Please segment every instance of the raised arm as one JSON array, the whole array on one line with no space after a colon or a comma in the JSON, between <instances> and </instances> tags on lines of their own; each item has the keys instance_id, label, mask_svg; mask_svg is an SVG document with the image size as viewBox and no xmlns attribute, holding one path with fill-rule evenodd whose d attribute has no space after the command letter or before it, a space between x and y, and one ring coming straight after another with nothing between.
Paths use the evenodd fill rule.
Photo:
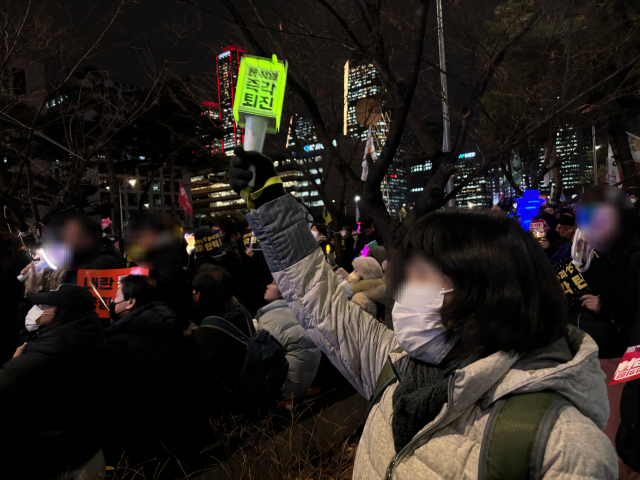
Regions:
<instances>
[{"instance_id":1,"label":"raised arm","mask_svg":"<svg viewBox=\"0 0 640 480\"><path fill-rule=\"evenodd\" d=\"M257 209L245 216L259 240L266 260L280 290L301 325L311 338L358 391L367 399L373 395L378 376L387 356L397 345L393 332L348 300L339 284L340 280L326 265L324 255L310 232L299 204L280 187L280 195L272 190L267 196L268 201L261 203L259 198L254 199ZM250 175L238 175L238 170L246 170L249 161L243 155L257 155L238 150L239 157L232 160L231 178L234 189L243 189ZM261 179L270 178L269 174L262 173ZM245 183L233 181L244 178ZM256 179L256 190L261 185ZM276 172L271 165L273 177ZM260 163L251 159L251 164Z\"/></svg>"}]
</instances>

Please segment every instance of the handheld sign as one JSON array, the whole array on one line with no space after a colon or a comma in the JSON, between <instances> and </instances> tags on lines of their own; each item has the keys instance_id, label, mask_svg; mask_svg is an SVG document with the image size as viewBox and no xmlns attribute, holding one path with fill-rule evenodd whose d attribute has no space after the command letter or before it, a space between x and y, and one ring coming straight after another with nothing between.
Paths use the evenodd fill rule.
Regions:
<instances>
[{"instance_id":1,"label":"handheld sign","mask_svg":"<svg viewBox=\"0 0 640 480\"><path fill-rule=\"evenodd\" d=\"M90 290L95 298L95 303L96 311L100 318L110 318L108 304L115 298L121 278L132 274L148 276L150 271L146 268L136 267L128 268L100 270L89 270L79 269L77 275L77 284Z\"/></svg>"},{"instance_id":2,"label":"handheld sign","mask_svg":"<svg viewBox=\"0 0 640 480\"><path fill-rule=\"evenodd\" d=\"M631 346L633 347L628 347L609 385L630 381L640 378L640 346Z\"/></svg>"},{"instance_id":3,"label":"handheld sign","mask_svg":"<svg viewBox=\"0 0 640 480\"><path fill-rule=\"evenodd\" d=\"M225 253L221 235L219 229L200 228L194 235L195 241L196 259L199 266L203 263L208 263L214 260L221 258Z\"/></svg>"},{"instance_id":4,"label":"handheld sign","mask_svg":"<svg viewBox=\"0 0 640 480\"><path fill-rule=\"evenodd\" d=\"M271 59L246 55L241 58L238 76L238 81L234 103L233 112L236 123L239 127L245 129L244 146L245 151L253 151L262 152L266 133L277 133L279 129L285 91L288 64L278 60L275 53ZM255 166L249 166L254 176L249 183L249 193L255 185Z\"/></svg>"}]
</instances>

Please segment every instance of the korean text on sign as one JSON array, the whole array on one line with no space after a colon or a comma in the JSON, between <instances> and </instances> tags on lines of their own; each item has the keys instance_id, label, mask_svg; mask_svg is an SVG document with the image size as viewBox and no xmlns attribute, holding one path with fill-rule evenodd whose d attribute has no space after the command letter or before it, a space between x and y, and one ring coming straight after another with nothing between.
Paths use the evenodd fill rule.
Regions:
<instances>
[{"instance_id":1,"label":"korean text on sign","mask_svg":"<svg viewBox=\"0 0 640 480\"><path fill-rule=\"evenodd\" d=\"M94 298L96 311L101 318L109 318L109 311L104 305L108 305L115 298L121 278L133 274L148 276L150 270L139 267L132 267L132 268L101 270L78 270L77 280L77 284L90 290ZM100 297L99 299L91 285L98 291Z\"/></svg>"},{"instance_id":2,"label":"korean text on sign","mask_svg":"<svg viewBox=\"0 0 640 480\"><path fill-rule=\"evenodd\" d=\"M247 115L256 115L268 118L267 133L276 133L279 129L285 90L287 71L287 65L277 60L274 54L271 59L246 55L241 60L238 75L238 83L234 105L234 116L239 126L244 129Z\"/></svg>"},{"instance_id":3,"label":"korean text on sign","mask_svg":"<svg viewBox=\"0 0 640 480\"><path fill-rule=\"evenodd\" d=\"M212 232L212 233L201 238L197 238L195 241L195 246L197 254L198 253L210 252L216 249L222 248L222 239L220 233L216 232Z\"/></svg>"},{"instance_id":4,"label":"korean text on sign","mask_svg":"<svg viewBox=\"0 0 640 480\"><path fill-rule=\"evenodd\" d=\"M609 385L611 385L637 379L640 378L640 346L635 346L633 347L628 347Z\"/></svg>"}]
</instances>

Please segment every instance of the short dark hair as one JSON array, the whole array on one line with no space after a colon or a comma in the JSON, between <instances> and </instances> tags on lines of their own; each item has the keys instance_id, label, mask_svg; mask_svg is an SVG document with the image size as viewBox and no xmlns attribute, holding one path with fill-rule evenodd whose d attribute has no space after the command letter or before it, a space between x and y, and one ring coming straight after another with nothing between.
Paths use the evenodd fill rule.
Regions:
<instances>
[{"instance_id":1,"label":"short dark hair","mask_svg":"<svg viewBox=\"0 0 640 480\"><path fill-rule=\"evenodd\" d=\"M349 232L350 234L353 230L352 227L348 226L345 226L341 228Z\"/></svg>"},{"instance_id":2,"label":"short dark hair","mask_svg":"<svg viewBox=\"0 0 640 480\"><path fill-rule=\"evenodd\" d=\"M205 263L199 267L198 272L194 281L193 286L196 291L200 291L196 286L196 279L198 279L198 285L213 285L214 280L221 286L222 300L229 300L234 294L234 283L233 276L224 268L213 264Z\"/></svg>"},{"instance_id":3,"label":"short dark hair","mask_svg":"<svg viewBox=\"0 0 640 480\"><path fill-rule=\"evenodd\" d=\"M198 271L196 274L192 284L194 291L201 293L201 301L205 303L215 303L223 300L223 288L221 283L211 269L203 268L210 264L204 264Z\"/></svg>"},{"instance_id":4,"label":"short dark hair","mask_svg":"<svg viewBox=\"0 0 640 480\"><path fill-rule=\"evenodd\" d=\"M568 308L566 298L553 269L539 243L515 221L497 212L450 210L428 215L418 220L405 239L405 249L416 249L441 268L444 274L452 278L454 285L451 300L441 310L441 318L450 338L459 336L464 340L478 340L488 355L498 351L524 353L550 344L563 336L566 331Z\"/></svg>"},{"instance_id":5,"label":"short dark hair","mask_svg":"<svg viewBox=\"0 0 640 480\"><path fill-rule=\"evenodd\" d=\"M314 226L317 228L318 232L324 236L327 236L327 230L326 226L320 223L315 223L311 226L313 227Z\"/></svg>"},{"instance_id":6,"label":"short dark hair","mask_svg":"<svg viewBox=\"0 0 640 480\"><path fill-rule=\"evenodd\" d=\"M232 221L226 218L220 218L215 221L214 225L216 226L228 235L239 235L238 231L236 227Z\"/></svg>"},{"instance_id":7,"label":"short dark hair","mask_svg":"<svg viewBox=\"0 0 640 480\"><path fill-rule=\"evenodd\" d=\"M162 299L157 282L153 278L142 275L135 275L131 274L121 279L122 290L123 296L125 300L135 299L137 307L140 307L149 303L162 301Z\"/></svg>"},{"instance_id":8,"label":"short dark hair","mask_svg":"<svg viewBox=\"0 0 640 480\"><path fill-rule=\"evenodd\" d=\"M374 227L375 229L375 225L372 218L368 216L364 218L361 223L361 228L369 228Z\"/></svg>"}]
</instances>

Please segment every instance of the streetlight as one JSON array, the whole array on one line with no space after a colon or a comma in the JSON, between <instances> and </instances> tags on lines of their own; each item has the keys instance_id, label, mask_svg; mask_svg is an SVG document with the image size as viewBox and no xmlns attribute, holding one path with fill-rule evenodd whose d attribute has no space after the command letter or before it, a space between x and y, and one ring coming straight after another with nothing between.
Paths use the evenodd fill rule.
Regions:
<instances>
[{"instance_id":1,"label":"streetlight","mask_svg":"<svg viewBox=\"0 0 640 480\"><path fill-rule=\"evenodd\" d=\"M355 200L357 203L360 199L360 197L358 196L357 197L356 195Z\"/></svg>"},{"instance_id":2,"label":"streetlight","mask_svg":"<svg viewBox=\"0 0 640 480\"><path fill-rule=\"evenodd\" d=\"M360 197L358 196L355 197L356 207L355 215L356 217L356 224L359 220L359 215L358 202L360 199Z\"/></svg>"}]
</instances>

